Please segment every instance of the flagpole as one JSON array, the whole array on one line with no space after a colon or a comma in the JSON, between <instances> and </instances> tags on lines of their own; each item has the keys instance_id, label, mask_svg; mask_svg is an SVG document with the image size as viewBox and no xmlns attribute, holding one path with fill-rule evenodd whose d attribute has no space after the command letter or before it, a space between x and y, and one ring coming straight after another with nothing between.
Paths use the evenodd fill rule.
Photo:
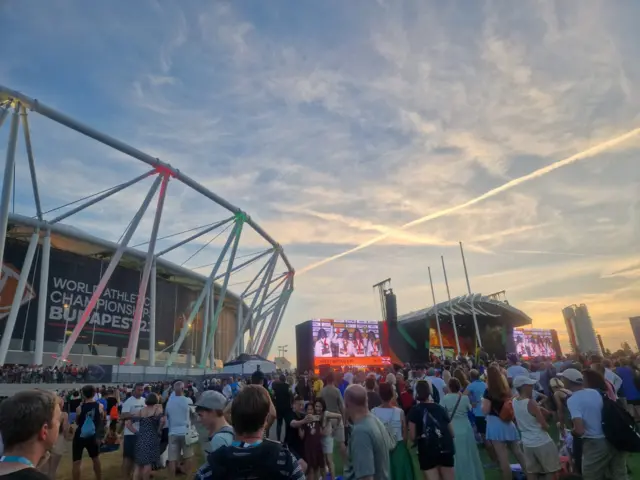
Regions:
<instances>
[{"instance_id":1,"label":"flagpole","mask_svg":"<svg viewBox=\"0 0 640 480\"><path fill-rule=\"evenodd\" d=\"M471 305L472 313L476 335L477 345L482 348L482 343L479 331L479 328L476 313L474 306L474 299L471 288L468 274L464 252L462 242L459 242L462 259L466 281L469 294L471 298Z\"/></svg>"},{"instance_id":2,"label":"flagpole","mask_svg":"<svg viewBox=\"0 0 640 480\"><path fill-rule=\"evenodd\" d=\"M455 317L452 305L450 293L447 276L445 264L443 256L441 258L443 269L446 287L448 297L449 307L451 315L451 319L453 327L455 338L457 351L457 355L460 355L461 353L458 334L457 331L457 327L455 321Z\"/></svg>"},{"instance_id":3,"label":"flagpole","mask_svg":"<svg viewBox=\"0 0 640 480\"><path fill-rule=\"evenodd\" d=\"M433 302L435 311L437 330L439 341L441 354L441 358L444 362L445 356L440 326L437 303L436 302L435 295L432 278L430 267L428 267L428 270L432 295Z\"/></svg>"}]
</instances>

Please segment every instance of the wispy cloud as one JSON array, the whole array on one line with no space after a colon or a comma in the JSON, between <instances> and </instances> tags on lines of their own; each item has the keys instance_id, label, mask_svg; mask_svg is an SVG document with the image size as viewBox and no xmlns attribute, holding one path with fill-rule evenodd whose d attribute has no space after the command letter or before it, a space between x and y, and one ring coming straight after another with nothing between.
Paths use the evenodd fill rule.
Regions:
<instances>
[{"instance_id":1,"label":"wispy cloud","mask_svg":"<svg viewBox=\"0 0 640 480\"><path fill-rule=\"evenodd\" d=\"M293 345L291 325L310 317L378 318L379 314L369 291L372 284L391 275L401 311L423 307L430 297L424 271L445 254L453 293L466 291L456 243L465 243L473 288L482 292L507 289L511 302L524 308L544 326L560 322L557 305L538 302L593 302L592 315L603 333L617 340L623 335L623 315L633 311L632 292L619 292L637 279L640 191L638 140L640 97L631 87L640 80L633 48L640 40L634 20L640 13L639 5L525 3L514 6L489 2L340 2L336 0L301 6L295 13L283 6L264 7L251 2L114 2L87 7L77 0L66 0L53 5L3 4L1 37L12 46L0 66L1 81L168 162L249 213L283 245L301 274L278 340ZM52 207L132 178L144 170L136 163L34 116L32 129L46 207ZM123 191L103 207L73 219L75 225L109 238L119 237L149 186L145 184ZM163 229L170 234L227 215L177 184L171 184ZM24 163L18 163L17 204L33 215ZM259 238L247 232L241 247L246 254L263 248ZM218 244L193 260L194 267L209 262L220 249ZM148 236L151 221L145 217L136 242ZM180 263L195 251L186 248L171 258ZM437 295L443 295L440 271L434 267ZM607 307L617 323L608 327Z\"/></svg>"}]
</instances>

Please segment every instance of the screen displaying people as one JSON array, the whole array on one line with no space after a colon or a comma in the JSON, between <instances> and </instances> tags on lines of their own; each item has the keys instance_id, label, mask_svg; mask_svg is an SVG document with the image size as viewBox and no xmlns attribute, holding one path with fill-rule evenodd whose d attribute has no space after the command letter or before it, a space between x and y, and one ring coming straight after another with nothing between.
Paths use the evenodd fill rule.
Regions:
<instances>
[{"instance_id":1,"label":"screen displaying people","mask_svg":"<svg viewBox=\"0 0 640 480\"><path fill-rule=\"evenodd\" d=\"M378 322L362 321L348 321L326 320L312 320L312 328L314 339L314 354L316 358L378 357L383 355L380 339Z\"/></svg>"},{"instance_id":2,"label":"screen displaying people","mask_svg":"<svg viewBox=\"0 0 640 480\"><path fill-rule=\"evenodd\" d=\"M536 329L515 329L513 334L516 348L516 353L523 358L538 357L548 357L555 358L557 354L553 346L553 338L550 330Z\"/></svg>"}]
</instances>

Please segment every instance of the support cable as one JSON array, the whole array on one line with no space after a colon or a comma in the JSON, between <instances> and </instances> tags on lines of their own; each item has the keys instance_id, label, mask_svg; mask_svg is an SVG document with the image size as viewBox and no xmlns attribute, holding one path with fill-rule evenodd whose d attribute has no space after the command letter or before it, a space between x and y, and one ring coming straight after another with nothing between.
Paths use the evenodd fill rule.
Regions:
<instances>
[{"instance_id":1,"label":"support cable","mask_svg":"<svg viewBox=\"0 0 640 480\"><path fill-rule=\"evenodd\" d=\"M205 248L210 245L210 244L224 233L233 225L235 225L233 223L229 223L224 229L199 248L199 249L183 262L179 266L183 266L199 253Z\"/></svg>"}]
</instances>

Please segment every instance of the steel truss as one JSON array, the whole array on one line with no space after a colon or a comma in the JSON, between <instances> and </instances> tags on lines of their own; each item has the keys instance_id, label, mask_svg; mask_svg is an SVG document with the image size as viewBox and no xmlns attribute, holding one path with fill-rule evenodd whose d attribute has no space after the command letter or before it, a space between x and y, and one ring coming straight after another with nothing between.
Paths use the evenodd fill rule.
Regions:
<instances>
[{"instance_id":1,"label":"steel truss","mask_svg":"<svg viewBox=\"0 0 640 480\"><path fill-rule=\"evenodd\" d=\"M43 104L16 91L0 86L0 129L7 119L10 125L0 204L0 265L4 264L4 252L9 222L33 228L11 308L0 344L0 366L5 363L24 292L37 248L41 245L40 279L34 356L33 364L43 364L44 340L51 242L51 233L60 234L103 246L112 252L109 263L80 318L66 341L57 362L66 362L72 348L91 316L113 273L124 255L139 259L143 264L132 326L124 363L130 365L136 362L141 323L147 294L150 301L149 363L152 367L156 361L156 279L158 266L187 272L190 277L200 280L203 286L166 364L171 365L176 359L182 345L198 313L203 310L203 331L199 364L203 368L210 360L213 365L216 332L227 296L236 301L237 335L227 360L245 351L262 355L268 354L294 288L294 270L279 244L244 212L168 164L120 141L72 119ZM43 212L28 117L28 112L34 112L150 166L150 171L80 202L73 202L73 208L53 218L47 218ZM150 177L154 177L152 185L119 241L115 243L89 235L63 225L62 221ZM156 253L156 242L176 235L159 236L160 225L171 182L179 182L232 213L229 218L189 230L192 235ZM223 226L232 227L224 245L208 276L204 277L192 271L188 271L162 258L167 254ZM36 213L35 219L9 212L14 189L16 152L21 123ZM269 244L269 248L240 263L237 253L245 227L250 227ZM155 197L156 201L151 232L145 251L128 245ZM260 261L264 262L258 273L239 296L229 291L231 277L243 268ZM250 333L248 345L244 347L244 334L248 329Z\"/></svg>"}]
</instances>

